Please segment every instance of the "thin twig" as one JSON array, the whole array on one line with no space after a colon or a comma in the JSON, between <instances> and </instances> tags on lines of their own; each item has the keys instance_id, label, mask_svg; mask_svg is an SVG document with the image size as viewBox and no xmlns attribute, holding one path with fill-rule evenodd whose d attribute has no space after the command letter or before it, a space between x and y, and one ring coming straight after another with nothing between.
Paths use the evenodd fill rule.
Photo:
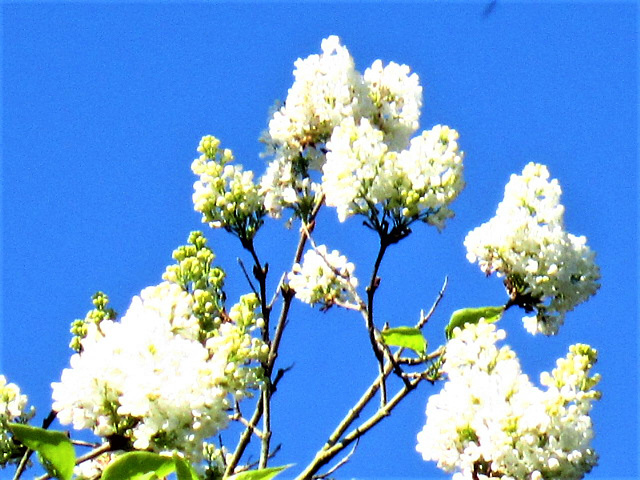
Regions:
<instances>
[{"instance_id":1,"label":"thin twig","mask_svg":"<svg viewBox=\"0 0 640 480\"><path fill-rule=\"evenodd\" d=\"M290 366L283 368L279 368L276 373L276 375L272 383L273 390L271 391L275 392L278 384L285 374L293 368L294 364L291 364Z\"/></svg>"},{"instance_id":2,"label":"thin twig","mask_svg":"<svg viewBox=\"0 0 640 480\"><path fill-rule=\"evenodd\" d=\"M229 420L236 421L240 423L244 426L252 431L257 437L261 439L262 437L262 432L256 427L251 425L250 422L241 415L237 413L229 416Z\"/></svg>"},{"instance_id":3,"label":"thin twig","mask_svg":"<svg viewBox=\"0 0 640 480\"><path fill-rule=\"evenodd\" d=\"M334 458L338 453L358 439L376 425L383 419L388 416L398 403L424 379L419 378L412 381L409 386L405 385L391 400L377 410L377 412L359 426L350 432L341 440L336 443L332 446L325 445L317 454L311 463L307 466L303 472L296 477L296 480L307 480L312 479L315 473Z\"/></svg>"},{"instance_id":4,"label":"thin twig","mask_svg":"<svg viewBox=\"0 0 640 480\"><path fill-rule=\"evenodd\" d=\"M272 309L274 304L281 292L282 287L284 283L286 277L286 273L283 273L278 283L274 293L268 305L270 311Z\"/></svg>"},{"instance_id":5,"label":"thin twig","mask_svg":"<svg viewBox=\"0 0 640 480\"><path fill-rule=\"evenodd\" d=\"M237 260L250 287L253 293L257 296L259 295L258 291L257 290L253 284L249 275L246 269L242 260L242 259L238 258Z\"/></svg>"},{"instance_id":6,"label":"thin twig","mask_svg":"<svg viewBox=\"0 0 640 480\"><path fill-rule=\"evenodd\" d=\"M225 470L225 477L229 476L234 473L234 470L238 464L250 440L252 434L262 415L263 402L259 400L257 403L256 408L252 417L249 422L249 424L243 432L241 436L235 451Z\"/></svg>"},{"instance_id":7,"label":"thin twig","mask_svg":"<svg viewBox=\"0 0 640 480\"><path fill-rule=\"evenodd\" d=\"M359 438L356 440L354 445L349 453L334 466L325 473L321 475L314 476L313 479L323 479L327 477L332 474L348 462L355 452L358 446L359 442Z\"/></svg>"},{"instance_id":8,"label":"thin twig","mask_svg":"<svg viewBox=\"0 0 640 480\"><path fill-rule=\"evenodd\" d=\"M271 436L271 411L270 407L271 387L270 379L267 377L265 380L265 387L263 390L261 399L264 404L263 409L263 432L261 438L261 449L259 466L260 470L266 468L268 462Z\"/></svg>"},{"instance_id":9,"label":"thin twig","mask_svg":"<svg viewBox=\"0 0 640 480\"><path fill-rule=\"evenodd\" d=\"M416 324L416 328L422 329L434 313L442 298L448 285L448 276L445 277L443 284L436 298L429 311L426 315L421 315L420 321Z\"/></svg>"},{"instance_id":10,"label":"thin twig","mask_svg":"<svg viewBox=\"0 0 640 480\"><path fill-rule=\"evenodd\" d=\"M234 472L238 473L250 470L253 468L257 467L260 463L257 461L239 467ZM270 452L268 456L269 460L275 457L282 447L282 444L278 444L275 448L275 449Z\"/></svg>"},{"instance_id":11,"label":"thin twig","mask_svg":"<svg viewBox=\"0 0 640 480\"><path fill-rule=\"evenodd\" d=\"M99 447L101 445L94 442L87 442L79 440L71 440L71 443L76 446L81 446L95 448Z\"/></svg>"}]
</instances>

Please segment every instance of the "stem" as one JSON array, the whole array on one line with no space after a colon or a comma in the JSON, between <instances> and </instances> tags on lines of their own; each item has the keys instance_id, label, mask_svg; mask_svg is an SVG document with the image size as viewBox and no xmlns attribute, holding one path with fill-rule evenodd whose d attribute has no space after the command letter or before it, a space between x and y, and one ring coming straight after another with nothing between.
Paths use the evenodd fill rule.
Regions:
<instances>
[{"instance_id":1,"label":"stem","mask_svg":"<svg viewBox=\"0 0 640 480\"><path fill-rule=\"evenodd\" d=\"M366 320L365 319L371 345L379 366L379 370L381 374L380 386L381 396L381 405L385 404L387 399L384 372L384 361L383 354L379 347L375 333L375 327L373 317L373 310L375 293L379 285L380 280L377 274L386 250L389 245L384 236L380 236L380 246L376 260L373 269L369 285L366 290L368 299Z\"/></svg>"},{"instance_id":2,"label":"stem","mask_svg":"<svg viewBox=\"0 0 640 480\"><path fill-rule=\"evenodd\" d=\"M263 435L261 439L261 449L259 465L260 469L266 468L269 456L270 441L272 433L271 430L271 420L270 399L272 392L270 379L267 377L264 391L262 395L263 409Z\"/></svg>"}]
</instances>

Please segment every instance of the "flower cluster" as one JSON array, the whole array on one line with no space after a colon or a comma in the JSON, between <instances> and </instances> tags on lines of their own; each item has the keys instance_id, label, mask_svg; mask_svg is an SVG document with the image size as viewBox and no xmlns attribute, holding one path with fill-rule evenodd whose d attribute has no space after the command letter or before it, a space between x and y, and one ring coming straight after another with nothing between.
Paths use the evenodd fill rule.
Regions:
<instances>
[{"instance_id":1,"label":"flower cluster","mask_svg":"<svg viewBox=\"0 0 640 480\"><path fill-rule=\"evenodd\" d=\"M0 468L5 467L8 463L13 462L18 460L24 451L23 447L15 443L9 431L8 426L9 423L25 423L34 416L35 412L34 408L27 409L27 396L20 393L20 389L16 384L8 383L4 375L0 375Z\"/></svg>"},{"instance_id":2,"label":"flower cluster","mask_svg":"<svg viewBox=\"0 0 640 480\"><path fill-rule=\"evenodd\" d=\"M136 449L170 450L175 448L195 457L203 439L214 434L226 425L227 393L224 387L228 350L210 352L203 344L174 333L171 318L163 317L155 308L147 306L141 297L134 297L130 307L119 323L108 320L101 323L99 332L91 333L82 341L83 351L71 357L71 368L63 371L61 381L53 384L53 406L62 424L72 424L77 429L91 428L97 435L106 437L120 435L130 439Z\"/></svg>"},{"instance_id":3,"label":"flower cluster","mask_svg":"<svg viewBox=\"0 0 640 480\"><path fill-rule=\"evenodd\" d=\"M195 231L190 234L187 245L179 246L172 255L176 263L167 267L163 277L166 282L177 285L185 292L189 292L193 299L192 312L199 325L198 339L203 342L213 334L222 324L225 298L224 287L225 273L223 269L213 265L215 254L207 245L207 240L201 231ZM187 328L186 331L194 332L193 328Z\"/></svg>"},{"instance_id":4,"label":"flower cluster","mask_svg":"<svg viewBox=\"0 0 640 480\"><path fill-rule=\"evenodd\" d=\"M201 178L194 184L193 202L195 210L203 214L202 221L207 223L213 228L223 228L230 232L235 234L242 240L251 240L261 225L264 214L264 208L262 198L258 192L258 186L253 183L253 171L242 171L242 167L229 164L234 160L230 149L219 150L220 141L213 136L204 136L201 141L197 150L203 154L192 162L192 171Z\"/></svg>"},{"instance_id":5,"label":"flower cluster","mask_svg":"<svg viewBox=\"0 0 640 480\"><path fill-rule=\"evenodd\" d=\"M289 91L284 105L275 111L269 123L269 128L264 139L272 149L281 149L285 157L290 158L302 153L308 147L314 148L315 144L327 139L331 134L333 128L346 118L358 118L371 109L366 87L360 74L355 68L353 59L347 49L341 45L338 37L330 36L321 42L322 54L296 60L294 74L295 80Z\"/></svg>"},{"instance_id":6,"label":"flower cluster","mask_svg":"<svg viewBox=\"0 0 640 480\"><path fill-rule=\"evenodd\" d=\"M214 257L199 231L190 235L190 244L177 249L174 256L179 263L168 268L165 277L168 281L145 289L134 298L128 310L119 322L106 318L99 322L88 323L79 351L71 359L71 367L63 371L61 381L53 384L53 406L62 424L72 424L77 429L91 428L97 435L109 438L119 437L132 444L133 448L160 452L178 450L194 461L202 460L202 442L226 426L232 401L241 399L260 385L262 372L259 363L266 358L269 349L262 340L251 335L264 324L257 312L259 304L255 294L246 295L226 313L222 288L223 272L210 264Z\"/></svg>"},{"instance_id":7,"label":"flower cluster","mask_svg":"<svg viewBox=\"0 0 640 480\"><path fill-rule=\"evenodd\" d=\"M374 205L381 205L384 212L398 224L409 223L415 220L421 220L442 228L446 219L452 217L454 213L447 206L458 196L464 185L462 178L462 154L458 151L457 132L445 126L437 126L410 141L410 147L399 152L390 150L383 133L366 119L362 119L358 126L350 118L335 129L327 145L327 160L323 168L323 188L327 204L337 208L338 216L341 221L354 214L368 215L373 223L379 215L371 215Z\"/></svg>"},{"instance_id":8,"label":"flower cluster","mask_svg":"<svg viewBox=\"0 0 640 480\"><path fill-rule=\"evenodd\" d=\"M454 215L448 206L462 190L462 153L458 151L457 131L439 126L409 141L417 129L422 99L422 88L417 75L406 66L392 62L385 66L378 59L362 74L355 69L353 59L337 37L332 36L322 41L322 53L295 62L295 80L282 107L275 110L264 138L268 152L275 156L261 182L261 188L269 214L278 217L283 208L290 207L301 217L313 206L313 199L321 192L326 196L327 204L336 207L341 221L354 214L361 214L367 217L372 228L383 232L389 222L406 232L408 225L417 219L443 228L445 220ZM312 172L322 172L322 183L312 179Z\"/></svg>"},{"instance_id":9,"label":"flower cluster","mask_svg":"<svg viewBox=\"0 0 640 480\"><path fill-rule=\"evenodd\" d=\"M507 346L497 347L495 343L505 337L504 331L496 329L494 325L481 320L477 325L469 324L462 330L456 328L454 337L447 345L443 369L449 378L440 393L431 397L427 405L427 423L418 437L417 449L425 460L435 460L439 467L448 472L458 471L453 478L457 480L500 478L504 480L526 480L580 479L597 463L597 456L591 446L593 436L592 423L589 414L593 401L599 399L600 393L592 389L600 379L598 375L590 376L589 372L596 360L596 351L585 345L574 345L565 359L560 359L554 372L541 374L541 383L548 389L542 390L533 385L521 369L514 352Z\"/></svg>"},{"instance_id":10,"label":"flower cluster","mask_svg":"<svg viewBox=\"0 0 640 480\"><path fill-rule=\"evenodd\" d=\"M512 298L512 303L523 307L527 311L537 310L537 316L524 318L526 328L533 333L555 334L564 320L565 314L594 294L598 288L599 270L594 261L595 254L587 246L585 237L572 235L564 230L563 218L564 208L560 203L561 188L556 179L550 180L548 169L543 165L531 163L524 168L522 175L513 175L506 186L503 201L499 204L495 217L469 233L464 241L469 261L478 263L483 272L489 275L494 272L505 277L505 283Z\"/></svg>"},{"instance_id":11,"label":"flower cluster","mask_svg":"<svg viewBox=\"0 0 640 480\"><path fill-rule=\"evenodd\" d=\"M410 137L419 127L420 109L422 105L422 91L417 74L410 74L410 68L406 65L400 65L391 61L385 68L381 60L377 60L364 72L363 79L368 89L368 94L373 104L373 120L385 134L392 149L401 149L405 147Z\"/></svg>"},{"instance_id":12,"label":"flower cluster","mask_svg":"<svg viewBox=\"0 0 640 480\"><path fill-rule=\"evenodd\" d=\"M328 252L326 246L321 245L316 248L309 250L305 253L302 265L296 263L288 276L289 286L295 293L296 298L311 305L320 304L322 309L327 309L334 305L351 304L356 301L355 290L358 284L358 280L353 274L355 266L336 250Z\"/></svg>"}]
</instances>

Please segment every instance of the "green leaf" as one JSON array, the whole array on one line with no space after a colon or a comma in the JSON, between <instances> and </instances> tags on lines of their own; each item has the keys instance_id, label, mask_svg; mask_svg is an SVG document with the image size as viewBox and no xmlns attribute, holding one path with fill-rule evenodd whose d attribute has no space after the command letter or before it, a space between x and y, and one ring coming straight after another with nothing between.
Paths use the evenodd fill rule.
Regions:
<instances>
[{"instance_id":1,"label":"green leaf","mask_svg":"<svg viewBox=\"0 0 640 480\"><path fill-rule=\"evenodd\" d=\"M189 463L185 460L181 458L175 453L173 457L175 464L177 476L177 480L200 480L197 474Z\"/></svg>"},{"instance_id":2,"label":"green leaf","mask_svg":"<svg viewBox=\"0 0 640 480\"><path fill-rule=\"evenodd\" d=\"M176 464L173 458L162 456L156 453L141 451L135 451L126 453L120 456L105 469L102 476L102 480L150 480L158 477L163 478L176 470Z\"/></svg>"},{"instance_id":3,"label":"green leaf","mask_svg":"<svg viewBox=\"0 0 640 480\"><path fill-rule=\"evenodd\" d=\"M477 324L482 317L488 322L495 322L500 319L504 311L504 306L487 306L485 307L467 308L454 311L449 322L445 330L446 339L451 339L453 335L453 330L457 327L463 328L467 323Z\"/></svg>"},{"instance_id":4,"label":"green leaf","mask_svg":"<svg viewBox=\"0 0 640 480\"><path fill-rule=\"evenodd\" d=\"M281 472L286 469L292 466L292 464L279 467L272 467L256 470L250 470L243 472L237 474L227 478L226 480L269 480L273 478Z\"/></svg>"},{"instance_id":5,"label":"green leaf","mask_svg":"<svg viewBox=\"0 0 640 480\"><path fill-rule=\"evenodd\" d=\"M14 437L27 447L37 452L43 465L51 476L63 480L71 480L76 459L74 447L65 433L58 431L51 431L40 428L22 424L10 423L9 427Z\"/></svg>"},{"instance_id":6,"label":"green leaf","mask_svg":"<svg viewBox=\"0 0 640 480\"><path fill-rule=\"evenodd\" d=\"M427 348L427 342L420 329L410 327L403 326L399 327L386 329L381 332L383 340L388 346L396 346L404 348L408 348L414 351L419 355L423 356L426 352Z\"/></svg>"}]
</instances>

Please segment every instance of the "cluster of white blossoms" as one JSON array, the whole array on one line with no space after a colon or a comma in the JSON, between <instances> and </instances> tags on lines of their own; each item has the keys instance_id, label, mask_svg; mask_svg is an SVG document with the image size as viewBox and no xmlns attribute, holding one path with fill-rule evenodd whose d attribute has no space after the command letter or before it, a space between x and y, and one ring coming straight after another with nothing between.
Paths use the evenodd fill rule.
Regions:
<instances>
[{"instance_id":1,"label":"cluster of white blossoms","mask_svg":"<svg viewBox=\"0 0 640 480\"><path fill-rule=\"evenodd\" d=\"M600 398L599 392L593 390L599 379L599 375L589 376L589 372L596 360L596 351L585 345L573 345L566 358L560 360L551 374L545 372L541 376L541 383L548 389L542 390L533 385L521 369L514 352L506 346L498 348L496 342L505 338L505 332L496 328L482 319L477 325L469 324L462 330L456 328L454 338L447 344L443 369L448 378L441 392L429 398L426 411L427 417L426 425L418 436L417 449L425 460L436 461L440 469L455 473L454 480L483 480L491 478L506 480L580 480L597 462L597 456L591 446L593 436L592 423L589 414L593 401Z\"/></svg>"},{"instance_id":2,"label":"cluster of white blossoms","mask_svg":"<svg viewBox=\"0 0 640 480\"><path fill-rule=\"evenodd\" d=\"M302 265L296 263L287 277L290 287L295 293L296 298L311 305L320 304L322 309L327 309L334 305L351 304L356 301L355 292L359 282L354 275L355 266L336 250L328 252L326 246L320 245L314 249L310 249L305 253Z\"/></svg>"},{"instance_id":3,"label":"cluster of white blossoms","mask_svg":"<svg viewBox=\"0 0 640 480\"><path fill-rule=\"evenodd\" d=\"M385 133L392 150L405 148L410 136L419 128L420 109L422 105L422 90L417 73L410 74L410 68L406 65L400 65L391 61L385 68L381 60L375 60L373 64L364 71L363 79L368 89L368 94L373 104L374 123Z\"/></svg>"},{"instance_id":4,"label":"cluster of white blossoms","mask_svg":"<svg viewBox=\"0 0 640 480\"><path fill-rule=\"evenodd\" d=\"M454 215L448 207L464 187L462 176L462 152L458 152L457 131L439 125L410 140L418 128L422 97L422 89L417 75L406 66L391 62L386 66L378 59L362 74L355 69L353 59L335 35L322 41L322 54L295 61L294 82L283 106L275 111L263 139L274 158L261 181L261 192L265 197L266 208L270 215L279 217L283 208L290 207L297 211L306 211L312 203L307 198L323 193L328 205L336 207L341 221L354 214L362 214L370 218L372 226L381 226L383 218L405 226L413 221L420 220L442 228L445 220ZM312 172L322 172L321 183L312 177Z\"/></svg>"},{"instance_id":5,"label":"cluster of white blossoms","mask_svg":"<svg viewBox=\"0 0 640 480\"><path fill-rule=\"evenodd\" d=\"M174 284L164 282L155 287L150 287L134 298L128 310L119 322L110 319L88 324L81 351L71 357L71 367L63 371L61 381L53 384L53 407L61 424L72 424L75 429L92 429L96 435L107 437L120 436L131 442L135 449L163 452L176 449L195 461L202 460L202 442L226 426L231 398L244 396L247 388L254 388L259 380L255 369L240 368L257 351L264 356L259 340L252 338L246 331L246 324L255 322L255 295L248 296L232 309L228 319L205 341L199 341L201 325L193 313L195 297ZM243 315L252 318L244 324Z\"/></svg>"},{"instance_id":6,"label":"cluster of white blossoms","mask_svg":"<svg viewBox=\"0 0 640 480\"><path fill-rule=\"evenodd\" d=\"M233 155L230 149L219 150L220 141L216 138L211 136L205 136L201 140L197 150L203 154L192 162L192 170L200 179L194 183L193 201L195 210L203 214L202 221L209 224L213 228L223 228L243 238L252 238L261 224L261 219L264 214L264 208L262 196L258 193L258 187L253 181L253 171L243 171L241 166L232 165Z\"/></svg>"},{"instance_id":7,"label":"cluster of white blossoms","mask_svg":"<svg viewBox=\"0 0 640 480\"><path fill-rule=\"evenodd\" d=\"M294 76L295 80L289 91L284 105L273 113L265 140L270 146L284 148L287 157L301 153L306 148L330 136L333 128L346 118L359 118L371 110L371 104L361 74L355 69L354 62L346 47L342 46L337 36L330 36L322 41L321 46L322 54L309 56L305 59L298 59L295 63Z\"/></svg>"},{"instance_id":8,"label":"cluster of white blossoms","mask_svg":"<svg viewBox=\"0 0 640 480\"><path fill-rule=\"evenodd\" d=\"M8 424L16 422L21 423L25 423L34 416L35 412L34 408L27 409L27 396L21 393L19 388L16 384L8 383L4 375L0 375L0 467L4 467L9 462L17 460L16 456L18 449L12 438L8 429Z\"/></svg>"},{"instance_id":9,"label":"cluster of white blossoms","mask_svg":"<svg viewBox=\"0 0 640 480\"><path fill-rule=\"evenodd\" d=\"M533 333L555 334L564 320L565 314L594 294L599 287L599 270L594 261L595 255L588 247L584 236L575 236L565 231L563 221L564 208L560 203L561 188L556 179L550 180L548 170L544 165L529 163L520 175L512 175L506 187L503 201L499 204L495 217L469 233L464 241L469 261L478 263L483 272L488 275L494 272L503 277L514 304L521 305L528 311L537 310L537 316L523 318L527 330Z\"/></svg>"},{"instance_id":10,"label":"cluster of white blossoms","mask_svg":"<svg viewBox=\"0 0 640 480\"><path fill-rule=\"evenodd\" d=\"M349 118L335 129L327 145L327 160L323 168L323 187L327 205L336 206L340 222L354 214L367 215L373 205L380 205L396 219L420 219L442 228L446 219L453 216L453 212L447 207L458 195L464 186L462 178L462 156L457 147L458 132L445 126L437 126L410 141L410 147L399 152L390 150L383 133L366 119L362 119L358 126Z\"/></svg>"},{"instance_id":11,"label":"cluster of white blossoms","mask_svg":"<svg viewBox=\"0 0 640 480\"><path fill-rule=\"evenodd\" d=\"M260 194L263 195L264 207L268 214L273 218L280 218L283 209L294 206L306 201L310 202L321 189L320 184L314 181L309 177L296 173L296 165L291 160L281 157L269 163L266 171L261 179L260 188Z\"/></svg>"}]
</instances>

